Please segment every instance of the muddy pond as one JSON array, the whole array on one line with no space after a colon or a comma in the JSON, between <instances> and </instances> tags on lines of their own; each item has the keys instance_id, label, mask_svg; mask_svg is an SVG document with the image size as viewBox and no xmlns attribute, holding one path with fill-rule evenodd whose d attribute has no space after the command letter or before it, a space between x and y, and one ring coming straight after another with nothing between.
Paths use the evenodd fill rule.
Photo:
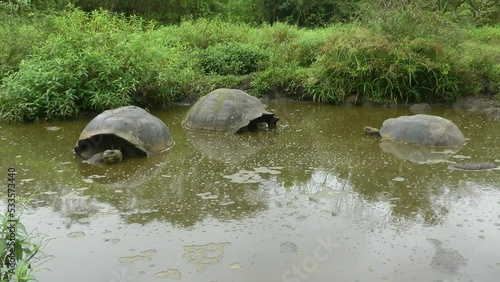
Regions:
<instances>
[{"instance_id":1,"label":"muddy pond","mask_svg":"<svg viewBox=\"0 0 500 282\"><path fill-rule=\"evenodd\" d=\"M6 177L9 166L16 169L18 205L27 204L22 216L28 229L45 237L44 259L34 264L41 268L34 274L40 282L207 281L458 281L497 281L500 276L500 171L463 171L447 169L449 162L492 162L500 165L500 122L449 108L435 109L428 112L454 121L467 138L467 144L458 151L437 152L395 148L363 133L363 125L380 127L384 119L412 113L402 109L344 107L295 102L269 103L269 108L280 117L277 130L231 135L193 133L182 128L181 122L188 108L180 107L153 113L168 125L177 143L170 151L145 159L129 159L116 165L102 166L83 163L71 153L80 133L91 118L74 121L21 124L0 124L0 166ZM6 201L1 201L0 208L6 210Z\"/></svg>"}]
</instances>

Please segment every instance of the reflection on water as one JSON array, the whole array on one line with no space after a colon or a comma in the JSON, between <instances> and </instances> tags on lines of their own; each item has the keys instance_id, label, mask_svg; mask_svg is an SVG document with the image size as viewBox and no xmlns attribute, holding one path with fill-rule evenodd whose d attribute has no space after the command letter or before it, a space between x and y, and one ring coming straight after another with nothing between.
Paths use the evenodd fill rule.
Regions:
<instances>
[{"instance_id":1,"label":"reflection on water","mask_svg":"<svg viewBox=\"0 0 500 282\"><path fill-rule=\"evenodd\" d=\"M403 144L384 141L379 143L382 151L390 153L397 157L401 159L410 161L415 163L424 164L438 163L443 162L447 162L449 158L459 152L462 147L445 147L445 148L425 146L421 146L410 144Z\"/></svg>"},{"instance_id":2,"label":"reflection on water","mask_svg":"<svg viewBox=\"0 0 500 282\"><path fill-rule=\"evenodd\" d=\"M0 124L0 168L15 167L17 171L18 194L22 199L34 194L26 214L27 226L48 234L53 240L46 251L58 257L48 264L53 272L40 272L40 281L83 281L110 281L116 273L127 272L137 281L161 281L166 278L188 281L283 281L282 274L295 263L301 265L308 256L313 257L318 238L328 235L340 246L328 262L318 262L317 269L306 273L308 281L326 281L337 274L340 280L403 281L411 279L430 281L442 279L469 278L486 281L500 272L500 262L490 250L500 249L498 233L500 229L500 173L496 171L473 173L447 169L447 163L456 161L500 163L500 123L446 109L434 109L429 113L440 115L455 122L469 140L464 147L441 151L431 148L388 143L363 133L363 125L379 126L387 118L407 114L405 110L349 108L303 103L270 104L271 111L278 113L281 119L277 130L235 135L200 133L184 130L180 125L187 108L175 108L155 114L169 126L177 145L171 150L147 159L129 159L112 166L88 165L72 154L74 143L89 120L12 125ZM84 279L70 270L76 263L90 275ZM282 252L283 242L295 247L293 252Z\"/></svg>"}]
</instances>

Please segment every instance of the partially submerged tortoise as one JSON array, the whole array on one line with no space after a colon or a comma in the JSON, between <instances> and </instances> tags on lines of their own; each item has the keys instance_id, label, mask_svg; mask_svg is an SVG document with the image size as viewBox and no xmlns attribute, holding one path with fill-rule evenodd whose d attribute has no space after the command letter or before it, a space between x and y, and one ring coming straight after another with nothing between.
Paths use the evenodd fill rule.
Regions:
<instances>
[{"instance_id":1,"label":"partially submerged tortoise","mask_svg":"<svg viewBox=\"0 0 500 282\"><path fill-rule=\"evenodd\" d=\"M213 131L231 133L249 131L255 131L263 126L272 129L276 128L278 119L274 113L268 112L263 104L256 98L241 90L221 88L213 91L199 99L191 108L183 121L183 126L188 129L202 131Z\"/></svg>"},{"instance_id":2,"label":"partially submerged tortoise","mask_svg":"<svg viewBox=\"0 0 500 282\"><path fill-rule=\"evenodd\" d=\"M458 127L451 121L441 117L423 114L416 114L418 115L406 116L401 116L397 118L391 118L384 121L381 130L367 126L364 129L366 134L375 134L380 135L382 139L399 143L433 146L456 146L463 145L466 141L464 136Z\"/></svg>"},{"instance_id":3,"label":"partially submerged tortoise","mask_svg":"<svg viewBox=\"0 0 500 282\"><path fill-rule=\"evenodd\" d=\"M167 126L159 119L150 114L143 109L135 106L127 106L105 111L89 122L82 132L74 149L75 153L83 157L89 163L96 163L103 162L109 164L120 162L125 157L146 157L170 149L175 143L173 138Z\"/></svg>"}]
</instances>

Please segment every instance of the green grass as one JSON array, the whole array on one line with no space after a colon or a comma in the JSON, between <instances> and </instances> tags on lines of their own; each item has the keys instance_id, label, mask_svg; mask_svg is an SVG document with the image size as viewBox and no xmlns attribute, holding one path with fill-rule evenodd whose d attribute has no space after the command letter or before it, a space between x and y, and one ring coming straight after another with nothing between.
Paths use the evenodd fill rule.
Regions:
<instances>
[{"instance_id":1,"label":"green grass","mask_svg":"<svg viewBox=\"0 0 500 282\"><path fill-rule=\"evenodd\" d=\"M244 89L257 97L277 91L295 98L321 102L340 103L349 95L357 95L366 100L395 103L452 101L462 95L499 92L499 39L500 27L464 28L442 28L439 33L426 31L447 19L432 22L415 30L406 32L403 28L391 31L383 22L376 20L369 23L347 24L315 29L305 29L281 23L257 26L204 19L183 22L179 25L158 26L135 17L125 17L100 10L88 13L73 9L51 18L49 31L31 39L37 30L35 22L24 21L16 33L0 33L5 41L20 40L18 44L0 54L4 75L0 91L0 118L9 121L27 121L39 118L60 119L74 117L82 111L98 111L130 104L152 108L157 107L164 108L176 101L192 101L214 89L223 87ZM393 24L411 25L403 16L390 14ZM423 13L423 19L430 19L430 13ZM13 36L20 33L27 35L18 39Z\"/></svg>"},{"instance_id":2,"label":"green grass","mask_svg":"<svg viewBox=\"0 0 500 282\"><path fill-rule=\"evenodd\" d=\"M33 281L37 280L34 278L35 266L33 264L38 258L41 247L42 241L38 242L34 242L35 237L33 233L28 233L19 215L12 215L5 212L4 214L0 214L0 246L1 271L0 282L17 281L22 282ZM8 268L13 261L16 267Z\"/></svg>"}]
</instances>

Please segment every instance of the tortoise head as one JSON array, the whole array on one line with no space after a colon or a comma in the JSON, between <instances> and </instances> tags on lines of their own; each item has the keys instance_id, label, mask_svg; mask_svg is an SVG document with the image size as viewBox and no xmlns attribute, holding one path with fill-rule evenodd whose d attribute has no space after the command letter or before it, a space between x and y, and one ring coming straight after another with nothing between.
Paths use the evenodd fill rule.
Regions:
<instances>
[{"instance_id":1,"label":"tortoise head","mask_svg":"<svg viewBox=\"0 0 500 282\"><path fill-rule=\"evenodd\" d=\"M122 161L123 157L122 153L120 150L116 149L111 149L109 150L105 150L102 154L103 162L107 164L114 164Z\"/></svg>"},{"instance_id":2,"label":"tortoise head","mask_svg":"<svg viewBox=\"0 0 500 282\"><path fill-rule=\"evenodd\" d=\"M364 129L365 134L370 135L376 135L380 136L380 134L379 129L373 128L375 127L365 126Z\"/></svg>"}]
</instances>

